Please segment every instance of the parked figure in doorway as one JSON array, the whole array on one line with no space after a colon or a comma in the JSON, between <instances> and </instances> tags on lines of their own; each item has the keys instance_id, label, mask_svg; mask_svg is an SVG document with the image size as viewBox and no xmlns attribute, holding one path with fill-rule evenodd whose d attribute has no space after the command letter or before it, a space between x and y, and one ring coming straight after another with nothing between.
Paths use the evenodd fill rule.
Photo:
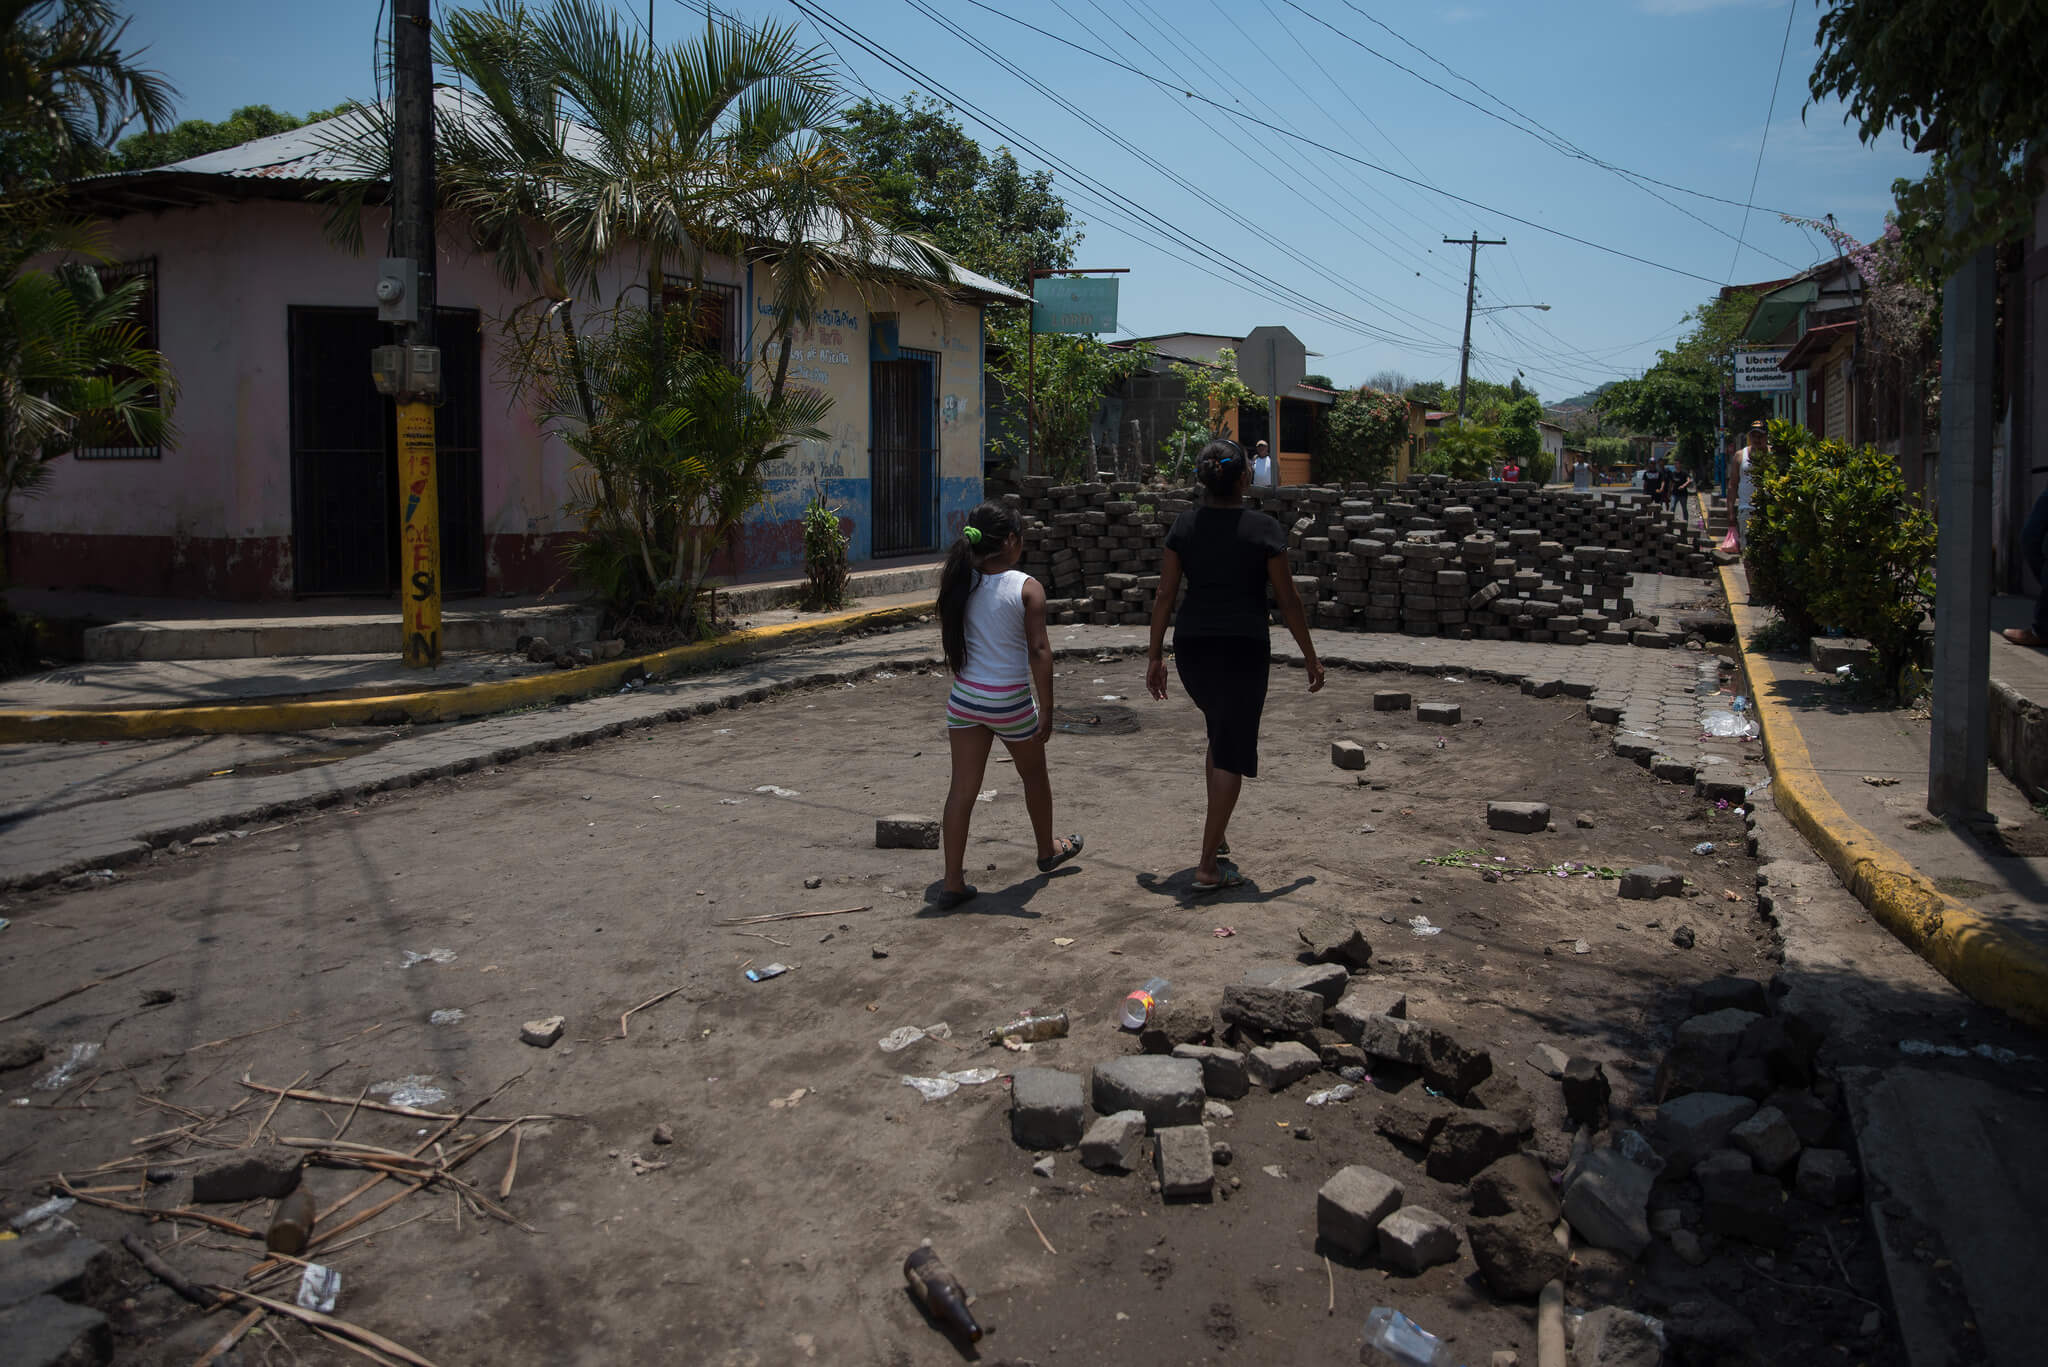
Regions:
<instances>
[{"instance_id":1,"label":"parked figure in doorway","mask_svg":"<svg viewBox=\"0 0 2048 1367\"><path fill-rule=\"evenodd\" d=\"M2024 525L2021 536L2021 553L2025 565L2041 586L2030 628L2006 628L2002 633L2007 640L2017 645L2036 648L2048 648L2048 489L2044 489L2036 501Z\"/></svg>"},{"instance_id":2,"label":"parked figure in doorway","mask_svg":"<svg viewBox=\"0 0 2048 1367\"><path fill-rule=\"evenodd\" d=\"M944 883L937 904L947 911L973 898L978 890L963 880L967 835L993 742L1002 738L1014 763L1036 839L1038 871L1047 872L1081 852L1081 835L1053 836L1053 807L1045 748L1052 731L1053 677L1043 585L1014 568L1023 551L1021 518L1014 508L986 501L973 510L945 562L938 596L944 656L954 678L946 709L951 761L951 782L943 820Z\"/></svg>"},{"instance_id":3,"label":"parked figure in doorway","mask_svg":"<svg viewBox=\"0 0 2048 1367\"><path fill-rule=\"evenodd\" d=\"M1274 459L1269 453L1268 443L1264 440L1259 440L1255 446L1252 467L1252 483L1261 488L1275 490L1278 486L1277 472Z\"/></svg>"},{"instance_id":4,"label":"parked figure in doorway","mask_svg":"<svg viewBox=\"0 0 2048 1367\"><path fill-rule=\"evenodd\" d=\"M1309 692L1323 688L1324 676L1290 572L1284 531L1274 518L1243 506L1252 481L1251 463L1236 442L1217 439L1202 449L1196 474L1206 493L1199 507L1179 514L1167 536L1151 627L1146 687L1155 700L1167 697L1167 673L1163 650L1169 616L1174 618L1176 667L1185 690L1204 715L1208 740L1204 767L1207 801L1193 891L1199 894L1243 884L1243 875L1218 859L1244 778L1257 776L1260 723L1269 680L1268 586L1304 659ZM1187 596L1174 613L1183 577Z\"/></svg>"}]
</instances>

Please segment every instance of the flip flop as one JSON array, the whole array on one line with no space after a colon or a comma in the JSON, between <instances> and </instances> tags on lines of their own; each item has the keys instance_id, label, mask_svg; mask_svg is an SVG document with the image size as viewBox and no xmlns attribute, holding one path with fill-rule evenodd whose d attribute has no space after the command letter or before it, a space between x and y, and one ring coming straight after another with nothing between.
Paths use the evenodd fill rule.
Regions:
<instances>
[{"instance_id":1,"label":"flip flop","mask_svg":"<svg viewBox=\"0 0 2048 1367\"><path fill-rule=\"evenodd\" d=\"M1222 877L1214 883L1205 882L1197 878L1192 881L1191 894L1195 896L1207 896L1226 889L1244 886L1248 880L1235 866L1225 866L1222 870Z\"/></svg>"},{"instance_id":2,"label":"flip flop","mask_svg":"<svg viewBox=\"0 0 2048 1367\"><path fill-rule=\"evenodd\" d=\"M1084 846L1084 838L1079 834L1071 834L1061 837L1067 842L1066 849L1058 850L1051 856L1037 860L1037 868L1042 873L1046 873L1079 854Z\"/></svg>"},{"instance_id":3,"label":"flip flop","mask_svg":"<svg viewBox=\"0 0 2048 1367\"><path fill-rule=\"evenodd\" d=\"M2037 649L2048 648L2048 640L2035 635L2029 628L2011 628L2000 632L2004 639L2017 646Z\"/></svg>"},{"instance_id":4,"label":"flip flop","mask_svg":"<svg viewBox=\"0 0 2048 1367\"><path fill-rule=\"evenodd\" d=\"M971 885L959 891L942 889L936 901L937 908L944 911L953 910L978 896L978 889Z\"/></svg>"},{"instance_id":5,"label":"flip flop","mask_svg":"<svg viewBox=\"0 0 2048 1367\"><path fill-rule=\"evenodd\" d=\"M1226 839L1218 845L1216 853L1219 858L1226 857L1231 854L1229 843Z\"/></svg>"}]
</instances>

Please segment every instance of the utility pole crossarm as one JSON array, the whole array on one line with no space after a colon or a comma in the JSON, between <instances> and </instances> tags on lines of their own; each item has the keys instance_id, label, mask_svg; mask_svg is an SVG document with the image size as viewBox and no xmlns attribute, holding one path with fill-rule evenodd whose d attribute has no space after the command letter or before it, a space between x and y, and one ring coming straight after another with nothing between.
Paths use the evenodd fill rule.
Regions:
<instances>
[{"instance_id":1,"label":"utility pole crossarm","mask_svg":"<svg viewBox=\"0 0 2048 1367\"><path fill-rule=\"evenodd\" d=\"M1478 248L1485 245L1507 245L1505 240L1479 240L1475 229L1468 239L1443 238L1445 244L1467 245L1469 249L1468 272L1468 287L1461 352L1458 415L1461 425L1466 416L1471 327L1476 291L1476 256Z\"/></svg>"}]
</instances>

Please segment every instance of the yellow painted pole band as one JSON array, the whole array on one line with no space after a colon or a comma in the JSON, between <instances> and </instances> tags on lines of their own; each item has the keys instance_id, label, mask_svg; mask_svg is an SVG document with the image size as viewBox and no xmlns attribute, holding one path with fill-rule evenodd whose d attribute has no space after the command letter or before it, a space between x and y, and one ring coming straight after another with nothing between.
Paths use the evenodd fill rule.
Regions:
<instances>
[{"instance_id":1,"label":"yellow painted pole band","mask_svg":"<svg viewBox=\"0 0 2048 1367\"><path fill-rule=\"evenodd\" d=\"M441 662L441 616L442 594L434 409L428 402L405 399L397 404L397 430L400 512L401 598L403 605L403 664L413 668L437 668Z\"/></svg>"},{"instance_id":2,"label":"yellow painted pole band","mask_svg":"<svg viewBox=\"0 0 2048 1367\"><path fill-rule=\"evenodd\" d=\"M1772 774L1774 803L1878 921L1973 999L2004 1010L2030 1025L2048 1024L2048 953L1938 889L1902 855L1849 815L1821 783L1792 709L1758 686L1770 677L1762 667L1753 665L1750 643L1765 613L1743 601L1725 565L1720 573Z\"/></svg>"}]
</instances>

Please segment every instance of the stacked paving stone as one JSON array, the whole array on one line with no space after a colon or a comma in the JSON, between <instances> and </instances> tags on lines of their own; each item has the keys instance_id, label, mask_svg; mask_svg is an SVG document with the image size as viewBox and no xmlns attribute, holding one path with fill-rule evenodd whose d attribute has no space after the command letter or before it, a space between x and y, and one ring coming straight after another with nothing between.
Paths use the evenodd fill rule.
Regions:
<instances>
[{"instance_id":1,"label":"stacked paving stone","mask_svg":"<svg viewBox=\"0 0 2048 1367\"><path fill-rule=\"evenodd\" d=\"M1627 592L1637 571L1704 577L1712 572L1712 556L1702 535L1643 500L1427 476L1396 484L1285 488L1252 500L1289 529L1290 568L1304 603L1317 627L1540 642L1628 644L1638 632L1623 624L1635 614ZM1026 517L1024 569L1047 585L1049 618L1056 623L1139 624L1148 619L1157 590L1159 550L1175 515L1196 505L1197 490L1147 487L1132 483L1061 485L1028 477L1009 498Z\"/></svg>"}]
</instances>

